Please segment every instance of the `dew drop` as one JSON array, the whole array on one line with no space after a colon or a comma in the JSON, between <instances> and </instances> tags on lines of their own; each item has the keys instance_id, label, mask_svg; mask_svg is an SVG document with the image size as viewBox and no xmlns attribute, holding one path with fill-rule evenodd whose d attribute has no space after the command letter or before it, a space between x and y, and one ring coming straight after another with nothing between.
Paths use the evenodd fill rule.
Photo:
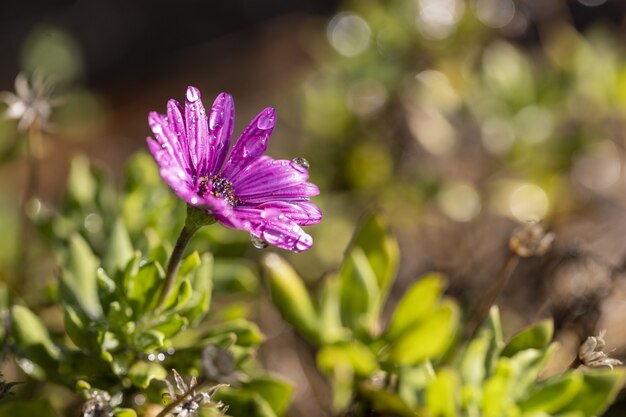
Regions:
<instances>
[{"instance_id":1,"label":"dew drop","mask_svg":"<svg viewBox=\"0 0 626 417\"><path fill-rule=\"evenodd\" d=\"M186 94L186 99L187 97L188 102L193 102L197 101L200 97L199 91L194 87L188 87Z\"/></svg>"},{"instance_id":2,"label":"dew drop","mask_svg":"<svg viewBox=\"0 0 626 417\"><path fill-rule=\"evenodd\" d=\"M293 163L302 167L307 170L310 168L310 164L307 159L306 159L302 157L297 157L293 159L292 160Z\"/></svg>"},{"instance_id":3,"label":"dew drop","mask_svg":"<svg viewBox=\"0 0 626 417\"><path fill-rule=\"evenodd\" d=\"M274 109L266 109L258 119L257 122L257 127L262 130L267 130L273 128L275 121L275 113Z\"/></svg>"},{"instance_id":4,"label":"dew drop","mask_svg":"<svg viewBox=\"0 0 626 417\"><path fill-rule=\"evenodd\" d=\"M258 249L263 249L268 247L268 243L264 240L251 234L250 237L251 242L254 247Z\"/></svg>"},{"instance_id":5,"label":"dew drop","mask_svg":"<svg viewBox=\"0 0 626 417\"><path fill-rule=\"evenodd\" d=\"M295 251L300 252L307 250L312 246L313 242L313 240L310 235L304 234L299 239L295 244Z\"/></svg>"}]
</instances>

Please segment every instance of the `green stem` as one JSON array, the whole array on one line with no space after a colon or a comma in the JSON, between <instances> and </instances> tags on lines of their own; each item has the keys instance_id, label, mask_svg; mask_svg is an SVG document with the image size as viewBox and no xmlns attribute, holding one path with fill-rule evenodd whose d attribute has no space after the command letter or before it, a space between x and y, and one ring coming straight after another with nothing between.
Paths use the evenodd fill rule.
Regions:
<instances>
[{"instance_id":1,"label":"green stem","mask_svg":"<svg viewBox=\"0 0 626 417\"><path fill-rule=\"evenodd\" d=\"M519 256L512 252L510 252L508 257L501 269L496 279L492 284L482 301L471 316L465 328L463 339L466 341L471 339L480 325L487 317L492 306L512 274L519 262Z\"/></svg>"},{"instance_id":2,"label":"green stem","mask_svg":"<svg viewBox=\"0 0 626 417\"><path fill-rule=\"evenodd\" d=\"M215 219L203 210L191 206L187 206L187 215L185 224L181 231L171 255L168 264L164 283L160 293L157 305L157 311L161 310L171 291L174 285L183 256L185 249L193 236L202 226L214 223Z\"/></svg>"},{"instance_id":3,"label":"green stem","mask_svg":"<svg viewBox=\"0 0 626 417\"><path fill-rule=\"evenodd\" d=\"M172 289L181 263L184 251L192 237L199 228L200 227L192 227L185 225L181 231L174 248L168 263L164 284L161 291L157 305L157 309L160 310Z\"/></svg>"}]
</instances>

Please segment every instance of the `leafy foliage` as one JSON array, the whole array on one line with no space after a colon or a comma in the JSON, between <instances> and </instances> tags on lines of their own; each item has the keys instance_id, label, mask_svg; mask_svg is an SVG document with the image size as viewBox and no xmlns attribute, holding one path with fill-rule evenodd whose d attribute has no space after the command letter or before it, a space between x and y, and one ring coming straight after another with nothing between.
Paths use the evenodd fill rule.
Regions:
<instances>
[{"instance_id":1,"label":"leafy foliage","mask_svg":"<svg viewBox=\"0 0 626 417\"><path fill-rule=\"evenodd\" d=\"M337 412L350 408L357 415L389 415L452 417L461 416L578 416L591 417L601 414L615 397L626 378L623 370L573 370L546 378L539 373L558 348L552 341L553 327L551 320L543 321L516 334L507 343L503 341L498 309L493 307L489 317L472 339L464 343L459 339L460 315L457 303L443 295L445 279L436 273L423 276L409 287L395 307L388 323L384 326L380 315L386 293L393 281L398 259L396 246L378 214L373 214L366 219L357 234L338 275L327 278L317 304L306 291L302 281L285 261L274 255L266 257L264 265L276 306L288 322L318 347L317 367L331 379L334 390L334 405Z\"/></svg>"},{"instance_id":2,"label":"leafy foliage","mask_svg":"<svg viewBox=\"0 0 626 417\"><path fill-rule=\"evenodd\" d=\"M51 380L81 392L93 385L106 392L126 394L124 405L130 406L130 395L145 389L149 398L158 398L171 369L201 375L213 360L207 349L232 361L232 368L221 374L208 375L215 382L227 381L233 387L226 393L234 409L252 398L259 407L255 415L273 416L285 413L292 389L286 382L264 376L252 379L236 370L254 367L253 354L263 338L257 326L242 317L227 317L211 314L210 306L213 290L215 263L211 254L192 251L183 259L173 290L161 307L156 304L164 279L164 263L171 248L168 242L176 232L177 222L163 221L171 216L156 215L162 210L180 211L172 197L160 187L156 170L141 154L129 164L124 191L118 194L102 173L90 167L84 158L79 157L73 161L63 215L42 215L35 219L43 236L49 240L60 266L57 297L63 316L63 328L60 332L49 328L34 311L18 303L11 307L11 339L24 371L33 378ZM219 286L237 291L242 279L250 280L251 269L241 262L237 271L222 271ZM120 407L115 408L117 415L134 412ZM95 217L103 220L96 228L90 223ZM127 224L139 226L129 230ZM142 213L141 220L132 217Z\"/></svg>"}]
</instances>

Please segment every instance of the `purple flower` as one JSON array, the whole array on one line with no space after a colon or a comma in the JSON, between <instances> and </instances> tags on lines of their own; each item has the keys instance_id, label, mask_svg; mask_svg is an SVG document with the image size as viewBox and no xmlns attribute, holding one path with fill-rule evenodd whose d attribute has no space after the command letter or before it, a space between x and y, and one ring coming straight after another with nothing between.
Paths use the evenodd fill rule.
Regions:
<instances>
[{"instance_id":1,"label":"purple flower","mask_svg":"<svg viewBox=\"0 0 626 417\"><path fill-rule=\"evenodd\" d=\"M308 181L308 163L299 157L293 160L276 160L263 155L275 124L276 113L273 108L266 108L257 115L237 140L229 152L234 122L234 101L228 93L221 93L216 99L207 118L198 88L188 86L184 110L176 100L170 100L167 105L167 115L150 112L148 120L155 139L148 137L148 145L160 169L160 173L165 182L189 205L205 209L218 221L227 227L249 231L255 241L269 243L288 250L303 251L311 248L312 238L300 227L318 223L321 219L321 213L318 207L310 202L309 198L320 193L318 187Z\"/></svg>"}]
</instances>

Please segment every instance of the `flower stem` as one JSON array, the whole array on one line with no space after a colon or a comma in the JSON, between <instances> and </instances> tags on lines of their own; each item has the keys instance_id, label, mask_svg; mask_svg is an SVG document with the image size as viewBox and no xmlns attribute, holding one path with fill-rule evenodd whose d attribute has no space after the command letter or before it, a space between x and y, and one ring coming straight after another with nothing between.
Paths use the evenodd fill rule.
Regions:
<instances>
[{"instance_id":1,"label":"flower stem","mask_svg":"<svg viewBox=\"0 0 626 417\"><path fill-rule=\"evenodd\" d=\"M486 319L490 309L512 274L519 262L520 257L513 252L510 252L496 279L488 290L482 301L472 314L465 328L463 339L466 341L471 339L482 322Z\"/></svg>"},{"instance_id":2,"label":"flower stem","mask_svg":"<svg viewBox=\"0 0 626 417\"><path fill-rule=\"evenodd\" d=\"M211 224L215 222L214 218L204 211L192 206L187 206L187 215L185 223L176 242L175 246L169 259L164 283L160 293L157 305L157 311L161 310L171 291L176 280L177 275L184 252L189 242L193 236L202 226Z\"/></svg>"},{"instance_id":3,"label":"flower stem","mask_svg":"<svg viewBox=\"0 0 626 417\"><path fill-rule=\"evenodd\" d=\"M31 246L32 232L30 221L28 214L28 204L38 195L39 181L39 168L42 157L42 130L39 122L36 119L30 126L27 133L27 168L25 188L20 200L20 244L18 250L16 278L15 286L18 291L27 285L27 278L31 275L28 270L29 262L28 250Z\"/></svg>"}]
</instances>

